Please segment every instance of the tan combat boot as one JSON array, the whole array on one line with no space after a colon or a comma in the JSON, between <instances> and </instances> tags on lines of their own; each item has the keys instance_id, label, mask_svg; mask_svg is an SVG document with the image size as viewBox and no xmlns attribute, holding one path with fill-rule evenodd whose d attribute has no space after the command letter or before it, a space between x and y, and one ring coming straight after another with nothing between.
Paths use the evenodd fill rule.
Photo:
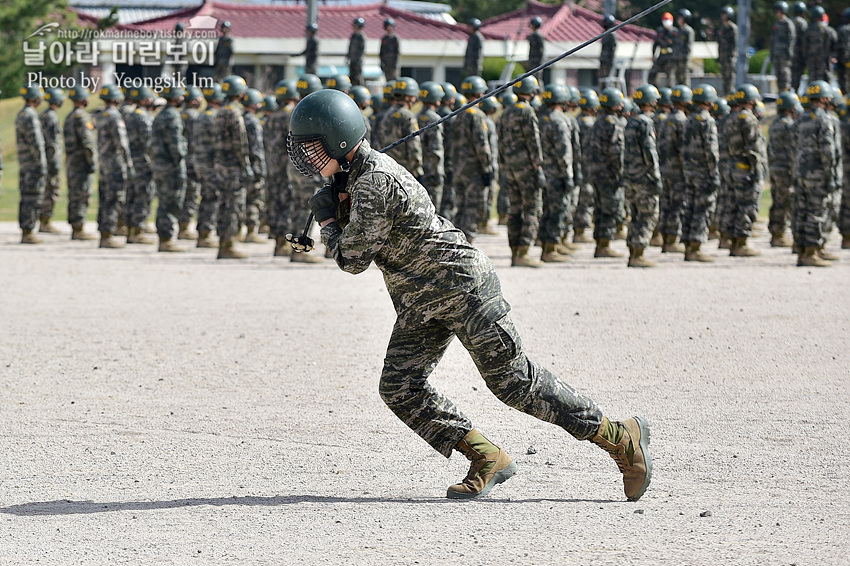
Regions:
<instances>
[{"instance_id":1,"label":"tan combat boot","mask_svg":"<svg viewBox=\"0 0 850 566\"><path fill-rule=\"evenodd\" d=\"M319 255L306 252L297 252L293 250L290 257L291 262L299 263L316 264L324 262L324 258Z\"/></svg>"},{"instance_id":2,"label":"tan combat boot","mask_svg":"<svg viewBox=\"0 0 850 566\"><path fill-rule=\"evenodd\" d=\"M719 238L718 249L732 249L733 240L724 233L720 233Z\"/></svg>"},{"instance_id":3,"label":"tan combat boot","mask_svg":"<svg viewBox=\"0 0 850 566\"><path fill-rule=\"evenodd\" d=\"M715 261L715 258L700 251L701 246L701 242L688 242L685 253L685 261L693 261L705 263L710 263Z\"/></svg>"},{"instance_id":4,"label":"tan combat boot","mask_svg":"<svg viewBox=\"0 0 850 566\"><path fill-rule=\"evenodd\" d=\"M292 253L292 248L289 242L288 243L284 237L278 237L275 241L274 257L289 257Z\"/></svg>"},{"instance_id":5,"label":"tan combat boot","mask_svg":"<svg viewBox=\"0 0 850 566\"><path fill-rule=\"evenodd\" d=\"M261 234L266 234L266 235L270 234L270 227L267 223L262 223L259 228L258 233ZM273 238L268 238L271 239Z\"/></svg>"},{"instance_id":6,"label":"tan combat boot","mask_svg":"<svg viewBox=\"0 0 850 566\"><path fill-rule=\"evenodd\" d=\"M841 248L844 249L850 249L850 233L846 234L842 234L842 243Z\"/></svg>"},{"instance_id":7,"label":"tan combat boot","mask_svg":"<svg viewBox=\"0 0 850 566\"><path fill-rule=\"evenodd\" d=\"M613 239L616 240L627 240L627 233L626 229L625 224L618 224L616 232Z\"/></svg>"},{"instance_id":8,"label":"tan combat boot","mask_svg":"<svg viewBox=\"0 0 850 566\"><path fill-rule=\"evenodd\" d=\"M155 225L151 222L145 222L143 229L144 233L149 234L157 234L157 231Z\"/></svg>"},{"instance_id":9,"label":"tan combat boot","mask_svg":"<svg viewBox=\"0 0 850 566\"><path fill-rule=\"evenodd\" d=\"M246 259L248 255L235 249L234 244L235 238L229 238L227 239L220 239L219 244L219 251L216 259Z\"/></svg>"},{"instance_id":10,"label":"tan combat boot","mask_svg":"<svg viewBox=\"0 0 850 566\"><path fill-rule=\"evenodd\" d=\"M256 231L256 226L247 226L246 233L243 239L243 243L266 243L267 239L260 236Z\"/></svg>"},{"instance_id":11,"label":"tan combat boot","mask_svg":"<svg viewBox=\"0 0 850 566\"><path fill-rule=\"evenodd\" d=\"M125 244L121 243L114 239L113 234L109 232L101 231L100 236L99 248L116 249L123 248Z\"/></svg>"},{"instance_id":12,"label":"tan combat boot","mask_svg":"<svg viewBox=\"0 0 850 566\"><path fill-rule=\"evenodd\" d=\"M837 255L827 251L823 244L817 249L816 254L820 259L828 261L839 261L841 258Z\"/></svg>"},{"instance_id":13,"label":"tan combat boot","mask_svg":"<svg viewBox=\"0 0 850 566\"><path fill-rule=\"evenodd\" d=\"M89 241L97 239L97 236L93 234L85 232L83 225L73 225L71 238L72 240Z\"/></svg>"},{"instance_id":14,"label":"tan combat boot","mask_svg":"<svg viewBox=\"0 0 850 566\"><path fill-rule=\"evenodd\" d=\"M211 235L211 231L203 230L198 233L198 238L197 242L196 247L201 248L217 248L218 244L215 240Z\"/></svg>"},{"instance_id":15,"label":"tan combat boot","mask_svg":"<svg viewBox=\"0 0 850 566\"><path fill-rule=\"evenodd\" d=\"M663 238L662 253L685 253L685 246L680 244L676 244L677 237L674 233L674 235L664 235Z\"/></svg>"},{"instance_id":16,"label":"tan combat boot","mask_svg":"<svg viewBox=\"0 0 850 566\"><path fill-rule=\"evenodd\" d=\"M185 252L186 250L185 248L176 244L172 239L168 239L160 238L159 241L158 252L172 252L176 253Z\"/></svg>"},{"instance_id":17,"label":"tan combat boot","mask_svg":"<svg viewBox=\"0 0 850 566\"><path fill-rule=\"evenodd\" d=\"M143 232L142 228L138 227L129 227L128 229L127 244L152 244L156 242L150 238Z\"/></svg>"},{"instance_id":18,"label":"tan combat boot","mask_svg":"<svg viewBox=\"0 0 850 566\"><path fill-rule=\"evenodd\" d=\"M650 441L650 431L648 423L642 417L636 417L620 422L612 422L603 416L603 421L595 436L589 439L593 443L609 453L616 463L623 476L624 490L626 496L629 501L637 501L644 493L651 481L652 469L652 463L648 448Z\"/></svg>"},{"instance_id":19,"label":"tan combat boot","mask_svg":"<svg viewBox=\"0 0 850 566\"><path fill-rule=\"evenodd\" d=\"M529 246L518 246L516 249L516 255L512 266L537 268L542 266L543 263L528 256Z\"/></svg>"},{"instance_id":20,"label":"tan combat boot","mask_svg":"<svg viewBox=\"0 0 850 566\"><path fill-rule=\"evenodd\" d=\"M42 216L39 220L39 233L58 234L62 232L51 223L51 217Z\"/></svg>"},{"instance_id":21,"label":"tan combat boot","mask_svg":"<svg viewBox=\"0 0 850 566\"><path fill-rule=\"evenodd\" d=\"M22 230L22 235L21 244L39 244L43 242L43 240L35 235L32 230Z\"/></svg>"},{"instance_id":22,"label":"tan combat boot","mask_svg":"<svg viewBox=\"0 0 850 566\"><path fill-rule=\"evenodd\" d=\"M126 237L128 233L127 225L126 227L123 217L119 216L117 224L116 230L113 235L117 236Z\"/></svg>"},{"instance_id":23,"label":"tan combat boot","mask_svg":"<svg viewBox=\"0 0 850 566\"><path fill-rule=\"evenodd\" d=\"M656 267L658 263L647 260L643 256L645 248L641 246L637 246L629 249L631 250L630 257L628 263L628 267L647 268Z\"/></svg>"},{"instance_id":24,"label":"tan combat boot","mask_svg":"<svg viewBox=\"0 0 850 566\"><path fill-rule=\"evenodd\" d=\"M777 232L772 234L770 243L771 247L790 247L793 245L793 241L786 237L784 233Z\"/></svg>"},{"instance_id":25,"label":"tan combat boot","mask_svg":"<svg viewBox=\"0 0 850 566\"><path fill-rule=\"evenodd\" d=\"M508 214L502 214L498 215L498 225L507 225L508 218Z\"/></svg>"},{"instance_id":26,"label":"tan combat boot","mask_svg":"<svg viewBox=\"0 0 850 566\"><path fill-rule=\"evenodd\" d=\"M623 254L616 252L610 248L610 240L602 238L602 239L597 240L597 243L594 255L595 258L618 258L623 257Z\"/></svg>"},{"instance_id":27,"label":"tan combat boot","mask_svg":"<svg viewBox=\"0 0 850 566\"><path fill-rule=\"evenodd\" d=\"M447 491L447 498L467 499L485 496L497 484L504 482L515 474L517 469L516 465L504 450L494 445L475 429L470 432L456 445L456 449L464 455L471 463L468 473L461 483L450 486Z\"/></svg>"},{"instance_id":28,"label":"tan combat boot","mask_svg":"<svg viewBox=\"0 0 850 566\"><path fill-rule=\"evenodd\" d=\"M483 235L499 235L499 232L488 223L490 222L485 222L483 223L479 223L478 228L478 234Z\"/></svg>"},{"instance_id":29,"label":"tan combat boot","mask_svg":"<svg viewBox=\"0 0 850 566\"><path fill-rule=\"evenodd\" d=\"M554 243L543 243L543 251L541 257L541 261L547 263L559 263L568 262L571 258L567 255L563 255L558 252Z\"/></svg>"},{"instance_id":30,"label":"tan combat boot","mask_svg":"<svg viewBox=\"0 0 850 566\"><path fill-rule=\"evenodd\" d=\"M561 238L559 243L555 248L563 255L572 255L572 253L581 249L581 246L570 241L569 233L565 233Z\"/></svg>"},{"instance_id":31,"label":"tan combat boot","mask_svg":"<svg viewBox=\"0 0 850 566\"><path fill-rule=\"evenodd\" d=\"M762 254L758 251L747 246L747 237L743 237L741 238L737 238L733 240L733 246L730 252L730 256L737 257L755 257Z\"/></svg>"},{"instance_id":32,"label":"tan combat boot","mask_svg":"<svg viewBox=\"0 0 850 566\"><path fill-rule=\"evenodd\" d=\"M585 228L576 228L574 232L573 239L573 243L594 243L594 239L589 235L585 234Z\"/></svg>"},{"instance_id":33,"label":"tan combat boot","mask_svg":"<svg viewBox=\"0 0 850 566\"><path fill-rule=\"evenodd\" d=\"M177 224L179 229L177 239L180 240L197 240L198 234L190 229L188 222L181 222Z\"/></svg>"},{"instance_id":34,"label":"tan combat boot","mask_svg":"<svg viewBox=\"0 0 850 566\"><path fill-rule=\"evenodd\" d=\"M805 247L798 256L797 267L828 267L833 266L831 262L821 258L816 255L817 247Z\"/></svg>"},{"instance_id":35,"label":"tan combat boot","mask_svg":"<svg viewBox=\"0 0 850 566\"><path fill-rule=\"evenodd\" d=\"M652 237L650 241L650 246L655 247L661 247L664 243L664 236L656 229L653 233Z\"/></svg>"}]
</instances>

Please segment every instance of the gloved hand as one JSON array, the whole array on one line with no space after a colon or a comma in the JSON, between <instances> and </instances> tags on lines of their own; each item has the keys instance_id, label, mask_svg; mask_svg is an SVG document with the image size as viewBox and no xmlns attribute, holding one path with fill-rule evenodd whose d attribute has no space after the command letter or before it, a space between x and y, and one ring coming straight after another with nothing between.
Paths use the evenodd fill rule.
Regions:
<instances>
[{"instance_id":1,"label":"gloved hand","mask_svg":"<svg viewBox=\"0 0 850 566\"><path fill-rule=\"evenodd\" d=\"M542 189L546 187L546 178L542 168L538 168L536 176L537 180L537 186Z\"/></svg>"},{"instance_id":2,"label":"gloved hand","mask_svg":"<svg viewBox=\"0 0 850 566\"><path fill-rule=\"evenodd\" d=\"M487 173L482 174L482 184L486 187L490 185L492 183L493 177L492 173L489 172Z\"/></svg>"},{"instance_id":3,"label":"gloved hand","mask_svg":"<svg viewBox=\"0 0 850 566\"><path fill-rule=\"evenodd\" d=\"M311 197L308 202L316 220L320 225L325 221L336 216L336 213L339 202L337 193L329 186L325 186Z\"/></svg>"}]
</instances>

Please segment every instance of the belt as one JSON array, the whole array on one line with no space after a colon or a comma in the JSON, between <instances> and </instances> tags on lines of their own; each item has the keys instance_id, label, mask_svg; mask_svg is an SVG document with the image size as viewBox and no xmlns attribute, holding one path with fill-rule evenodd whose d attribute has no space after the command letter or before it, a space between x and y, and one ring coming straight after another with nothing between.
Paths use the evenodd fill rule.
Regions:
<instances>
[{"instance_id":1,"label":"belt","mask_svg":"<svg viewBox=\"0 0 850 566\"><path fill-rule=\"evenodd\" d=\"M749 164L740 162L737 162L735 167L741 170L750 170L751 168Z\"/></svg>"},{"instance_id":2,"label":"belt","mask_svg":"<svg viewBox=\"0 0 850 566\"><path fill-rule=\"evenodd\" d=\"M660 51L661 54L669 54L673 52L672 48L662 48Z\"/></svg>"}]
</instances>

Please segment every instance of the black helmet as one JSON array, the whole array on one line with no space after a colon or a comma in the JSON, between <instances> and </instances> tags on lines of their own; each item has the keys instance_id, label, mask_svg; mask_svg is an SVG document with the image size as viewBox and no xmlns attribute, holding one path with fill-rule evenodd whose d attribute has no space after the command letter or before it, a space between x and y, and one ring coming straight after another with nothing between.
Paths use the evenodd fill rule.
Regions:
<instances>
[{"instance_id":1,"label":"black helmet","mask_svg":"<svg viewBox=\"0 0 850 566\"><path fill-rule=\"evenodd\" d=\"M514 106L518 101L517 97L511 90L507 90L498 95L498 99L500 103L503 107L507 107Z\"/></svg>"},{"instance_id":2,"label":"black helmet","mask_svg":"<svg viewBox=\"0 0 850 566\"><path fill-rule=\"evenodd\" d=\"M306 26L306 30L315 33L319 30L318 25L315 23L311 23Z\"/></svg>"},{"instance_id":3,"label":"black helmet","mask_svg":"<svg viewBox=\"0 0 850 566\"><path fill-rule=\"evenodd\" d=\"M446 82L440 84L445 92L444 100L449 100L457 97L458 93L455 86L452 83Z\"/></svg>"},{"instance_id":4,"label":"black helmet","mask_svg":"<svg viewBox=\"0 0 850 566\"><path fill-rule=\"evenodd\" d=\"M437 104L441 102L445 95L445 92L443 88L439 83L432 81L427 81L420 85L419 97L423 102L431 104Z\"/></svg>"},{"instance_id":5,"label":"black helmet","mask_svg":"<svg viewBox=\"0 0 850 566\"><path fill-rule=\"evenodd\" d=\"M474 75L464 78L461 84L461 92L465 95L474 94L479 95L485 93L487 90L487 85L483 78L479 76Z\"/></svg>"},{"instance_id":6,"label":"black helmet","mask_svg":"<svg viewBox=\"0 0 850 566\"><path fill-rule=\"evenodd\" d=\"M263 97L262 108L263 111L272 112L280 108L274 95L267 95Z\"/></svg>"},{"instance_id":7,"label":"black helmet","mask_svg":"<svg viewBox=\"0 0 850 566\"><path fill-rule=\"evenodd\" d=\"M690 21L692 14L688 9L680 9L677 14L678 16L683 18L686 22Z\"/></svg>"},{"instance_id":8,"label":"black helmet","mask_svg":"<svg viewBox=\"0 0 850 566\"><path fill-rule=\"evenodd\" d=\"M612 87L607 87L601 91L598 97L601 106L608 108L619 106L624 104L624 94L619 89Z\"/></svg>"},{"instance_id":9,"label":"black helmet","mask_svg":"<svg viewBox=\"0 0 850 566\"><path fill-rule=\"evenodd\" d=\"M371 94L367 87L360 85L356 85L351 88L349 92L350 97L361 107L365 104L366 101L371 101Z\"/></svg>"},{"instance_id":10,"label":"black helmet","mask_svg":"<svg viewBox=\"0 0 850 566\"><path fill-rule=\"evenodd\" d=\"M119 101L124 99L124 96L121 90L117 85L113 84L109 84L101 88L99 97L105 101Z\"/></svg>"},{"instance_id":11,"label":"black helmet","mask_svg":"<svg viewBox=\"0 0 850 566\"><path fill-rule=\"evenodd\" d=\"M481 22L479 19L475 18L471 18L468 22L469 25L475 30L479 30L481 26Z\"/></svg>"},{"instance_id":12,"label":"black helmet","mask_svg":"<svg viewBox=\"0 0 850 566\"><path fill-rule=\"evenodd\" d=\"M816 6L811 9L811 21L818 22L822 20L825 14L825 11L823 7L819 5Z\"/></svg>"},{"instance_id":13,"label":"black helmet","mask_svg":"<svg viewBox=\"0 0 850 566\"><path fill-rule=\"evenodd\" d=\"M185 29L184 25L182 22L178 22L175 26L175 30L179 32L184 31Z\"/></svg>"},{"instance_id":14,"label":"black helmet","mask_svg":"<svg viewBox=\"0 0 850 566\"><path fill-rule=\"evenodd\" d=\"M410 77L399 77L393 84L393 95L397 98L407 96L419 97L419 85L417 81Z\"/></svg>"},{"instance_id":15,"label":"black helmet","mask_svg":"<svg viewBox=\"0 0 850 566\"><path fill-rule=\"evenodd\" d=\"M806 14L808 10L806 3L801 1L798 1L793 4L793 13L796 15L802 15Z\"/></svg>"},{"instance_id":16,"label":"black helmet","mask_svg":"<svg viewBox=\"0 0 850 566\"><path fill-rule=\"evenodd\" d=\"M735 13L733 8L730 6L723 6L725 7L721 8L720 13L722 15L724 14L730 19L734 18Z\"/></svg>"},{"instance_id":17,"label":"black helmet","mask_svg":"<svg viewBox=\"0 0 850 566\"><path fill-rule=\"evenodd\" d=\"M775 1L773 8L774 11L779 11L787 15L789 8L788 4L785 0L781 0L776 2Z\"/></svg>"},{"instance_id":18,"label":"black helmet","mask_svg":"<svg viewBox=\"0 0 850 566\"><path fill-rule=\"evenodd\" d=\"M167 86L163 88L160 92L160 96L168 100L176 100L185 97L186 93L185 89L179 85L175 85L173 86Z\"/></svg>"},{"instance_id":19,"label":"black helmet","mask_svg":"<svg viewBox=\"0 0 850 566\"><path fill-rule=\"evenodd\" d=\"M543 23L541 18L536 16L531 19L529 23L532 28L536 29L538 29L542 26L542 22Z\"/></svg>"},{"instance_id":20,"label":"black helmet","mask_svg":"<svg viewBox=\"0 0 850 566\"><path fill-rule=\"evenodd\" d=\"M223 21L220 27L222 28L220 29L230 29L231 27L231 23L228 21Z\"/></svg>"},{"instance_id":21,"label":"black helmet","mask_svg":"<svg viewBox=\"0 0 850 566\"><path fill-rule=\"evenodd\" d=\"M74 86L69 91L69 96L70 100L74 101L78 101L87 100L89 97L89 92L85 88Z\"/></svg>"},{"instance_id":22,"label":"black helmet","mask_svg":"<svg viewBox=\"0 0 850 566\"><path fill-rule=\"evenodd\" d=\"M614 17L612 16L614 15L607 14L609 15L605 15L602 21L602 25L604 29L608 29L614 26L616 22Z\"/></svg>"},{"instance_id":23,"label":"black helmet","mask_svg":"<svg viewBox=\"0 0 850 566\"><path fill-rule=\"evenodd\" d=\"M393 18L389 17L385 19L383 23L383 27L386 28L389 26L395 26L395 22Z\"/></svg>"},{"instance_id":24,"label":"black helmet","mask_svg":"<svg viewBox=\"0 0 850 566\"><path fill-rule=\"evenodd\" d=\"M307 176L318 174L332 159L341 160L366 136L366 123L358 106L349 96L337 90L325 89L311 94L302 99L292 112L290 120L290 129L287 140L288 153L292 162L301 173ZM343 169L347 169L347 164L343 161Z\"/></svg>"},{"instance_id":25,"label":"black helmet","mask_svg":"<svg viewBox=\"0 0 850 566\"><path fill-rule=\"evenodd\" d=\"M365 26L365 22L364 18L360 17L358 17L354 19L352 24L357 27L362 28Z\"/></svg>"},{"instance_id":26,"label":"black helmet","mask_svg":"<svg viewBox=\"0 0 850 566\"><path fill-rule=\"evenodd\" d=\"M243 96L243 104L247 106L262 105L263 101L263 96L261 92L257 89L249 88Z\"/></svg>"},{"instance_id":27,"label":"black helmet","mask_svg":"<svg viewBox=\"0 0 850 566\"><path fill-rule=\"evenodd\" d=\"M203 94L201 90L197 87L193 85L186 87L186 92L185 96L187 101L195 100L199 100L203 99Z\"/></svg>"}]
</instances>

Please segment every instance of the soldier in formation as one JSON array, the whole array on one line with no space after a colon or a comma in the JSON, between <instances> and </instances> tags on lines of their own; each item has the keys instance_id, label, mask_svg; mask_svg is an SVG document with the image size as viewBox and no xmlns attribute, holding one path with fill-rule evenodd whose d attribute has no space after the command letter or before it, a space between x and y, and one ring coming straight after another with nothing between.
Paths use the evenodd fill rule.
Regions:
<instances>
[{"instance_id":1,"label":"soldier in formation","mask_svg":"<svg viewBox=\"0 0 850 566\"><path fill-rule=\"evenodd\" d=\"M682 233L682 215L684 211L686 191L685 182L685 171L683 150L684 134L693 97L692 90L685 84L673 86L670 97L674 108L659 125L657 132L657 143L660 169L662 176L662 187L659 210L659 232L662 238L662 253L682 253L686 249L677 243Z\"/></svg>"},{"instance_id":2,"label":"soldier in formation","mask_svg":"<svg viewBox=\"0 0 850 566\"><path fill-rule=\"evenodd\" d=\"M453 129L453 125L457 119L457 115L443 122L444 134L444 161L445 177L443 193L438 213L448 220L453 221L456 213L455 189L454 180L453 150L455 137ZM443 100L437 111L441 118L448 116L452 112L458 96L455 86L450 83L440 83L445 93Z\"/></svg>"},{"instance_id":3,"label":"soldier in formation","mask_svg":"<svg viewBox=\"0 0 850 566\"><path fill-rule=\"evenodd\" d=\"M268 201L270 224L270 233L275 239L274 257L291 256L292 249L285 239L285 235L290 231L289 212L291 194L289 178L291 166L286 149L286 141L289 130L289 120L293 109L298 99L297 80L285 79L278 82L275 87L275 94L279 108L270 116L267 126L266 148L269 155L275 158L267 160L268 190Z\"/></svg>"},{"instance_id":4,"label":"soldier in formation","mask_svg":"<svg viewBox=\"0 0 850 566\"><path fill-rule=\"evenodd\" d=\"M395 100L394 109L385 117L380 126L379 137L382 146L385 147L419 129L417 119L410 109L416 103L419 93L419 84L410 77L401 77L393 84L393 92ZM423 165L422 140L418 136L389 150L388 154L409 171L418 179L423 175Z\"/></svg>"},{"instance_id":5,"label":"soldier in formation","mask_svg":"<svg viewBox=\"0 0 850 566\"><path fill-rule=\"evenodd\" d=\"M498 188L499 174L498 149L499 145L498 128L494 118L496 113L501 110L501 106L494 96L483 100L479 105L485 115L491 156L492 178L490 183L485 189L486 195L484 205L479 216L478 233L484 235L498 235L497 231L490 225L490 218L497 195L501 192ZM507 210L507 201L505 197L505 210Z\"/></svg>"},{"instance_id":6,"label":"soldier in formation","mask_svg":"<svg viewBox=\"0 0 850 566\"><path fill-rule=\"evenodd\" d=\"M796 27L794 23L788 16L789 6L784 0L780 0L774 4L774 12L776 19L773 26L770 45L770 56L774 73L777 78L777 86L780 93L791 89L791 70L795 51L796 37Z\"/></svg>"},{"instance_id":7,"label":"soldier in formation","mask_svg":"<svg viewBox=\"0 0 850 566\"><path fill-rule=\"evenodd\" d=\"M387 81L395 81L399 75L399 70L398 65L400 48L399 39L395 34L395 21L391 18L386 18L383 25L386 34L382 37L380 46L379 57L381 68Z\"/></svg>"},{"instance_id":8,"label":"soldier in formation","mask_svg":"<svg viewBox=\"0 0 850 566\"><path fill-rule=\"evenodd\" d=\"M187 184L183 204L178 220L178 239L185 240L197 240L197 233L190 230L190 221L196 216L200 197L200 179L197 172L195 140L197 136L195 132L196 123L200 114L199 108L203 100L203 94L200 89L194 86L187 86L181 116L184 122L184 132L187 142L186 166L187 172Z\"/></svg>"},{"instance_id":9,"label":"soldier in formation","mask_svg":"<svg viewBox=\"0 0 850 566\"><path fill-rule=\"evenodd\" d=\"M797 112L799 100L796 94L789 90L780 94L776 104L777 116L769 126L768 160L772 202L769 215L769 227L772 247L789 247L793 244L784 236L791 225L794 194L794 161L796 138L795 132Z\"/></svg>"},{"instance_id":10,"label":"soldier in formation","mask_svg":"<svg viewBox=\"0 0 850 566\"><path fill-rule=\"evenodd\" d=\"M567 88L561 85L551 84L546 86L542 94L544 105L539 115L540 138L543 155L542 168L547 181L542 191L542 212L538 237L543 249L540 261L550 263L561 263L569 260L567 250L560 248L561 239L567 228L567 218L572 201L572 193L574 188L573 163L572 125L564 113L570 95Z\"/></svg>"},{"instance_id":11,"label":"soldier in formation","mask_svg":"<svg viewBox=\"0 0 850 566\"><path fill-rule=\"evenodd\" d=\"M624 220L624 196L622 184L625 122L621 115L624 105L624 94L614 87L606 87L598 96L602 112L593 125L588 146L589 154L594 156L588 167L595 193L594 212L594 238L596 242L595 258L621 258L621 254L610 248L610 242L614 237L618 227Z\"/></svg>"},{"instance_id":12,"label":"soldier in formation","mask_svg":"<svg viewBox=\"0 0 850 566\"><path fill-rule=\"evenodd\" d=\"M127 195L124 216L128 231L127 244L151 244L156 243L145 235L145 225L150 213L155 190L153 174L152 148L153 138L153 117L149 110L154 98L153 94L147 87L131 88L127 95L135 104L133 112L125 118L130 153L136 177L128 182Z\"/></svg>"},{"instance_id":13,"label":"soldier in formation","mask_svg":"<svg viewBox=\"0 0 850 566\"><path fill-rule=\"evenodd\" d=\"M195 138L194 143L195 167L201 186L201 195L197 216L198 248L217 248L218 244L211 236L217 224L220 191L215 170L215 145L217 136L215 122L217 113L225 99L221 85L217 83L212 87L205 89L203 93L206 103L206 109L199 115L194 127Z\"/></svg>"},{"instance_id":14,"label":"soldier in formation","mask_svg":"<svg viewBox=\"0 0 850 566\"><path fill-rule=\"evenodd\" d=\"M265 215L266 192L266 161L263 132L263 127L257 114L261 109L263 97L259 91L251 88L247 90L243 97L244 119L248 144L249 161L254 177L247 179L246 192L246 203L244 223L246 227L246 233L243 239L244 243L262 243L267 239L260 236L261 222Z\"/></svg>"},{"instance_id":15,"label":"soldier in formation","mask_svg":"<svg viewBox=\"0 0 850 566\"><path fill-rule=\"evenodd\" d=\"M306 38L305 49L300 53L296 54L296 56L305 56L304 73L311 74L316 74L317 70L318 48L318 40L316 36L318 32L318 25L315 23L311 23L306 26Z\"/></svg>"},{"instance_id":16,"label":"soldier in formation","mask_svg":"<svg viewBox=\"0 0 850 566\"><path fill-rule=\"evenodd\" d=\"M457 209L455 224L465 235L468 241L472 242L478 235L478 228L482 209L486 204L488 188L493 179L492 158L485 113L474 105L457 116L451 126L452 143L451 148L452 152L451 159L454 169L455 205ZM487 91L487 85L480 76L468 76L461 82L461 92L470 101L474 101Z\"/></svg>"},{"instance_id":17,"label":"soldier in formation","mask_svg":"<svg viewBox=\"0 0 850 566\"><path fill-rule=\"evenodd\" d=\"M36 244L42 241L34 233L44 192L47 167L44 138L38 115L35 109L40 104L44 94L40 87L28 86L21 89L21 94L24 100L24 106L19 112L15 121L15 126L19 172L20 203L19 208L19 224L22 231L22 244Z\"/></svg>"},{"instance_id":18,"label":"soldier in formation","mask_svg":"<svg viewBox=\"0 0 850 566\"><path fill-rule=\"evenodd\" d=\"M105 103L104 109L98 114L97 125L98 162L99 166L98 185L98 228L100 232L100 248L120 248L125 245L117 241L114 236L118 227L119 217L123 217L128 179L133 179L135 175L131 158L125 123L118 109L119 105L124 98L120 89L115 85L107 85L101 89L100 97Z\"/></svg>"},{"instance_id":19,"label":"soldier in formation","mask_svg":"<svg viewBox=\"0 0 850 566\"><path fill-rule=\"evenodd\" d=\"M219 38L214 53L215 78L220 81L223 77L230 75L231 69L231 61L233 53L233 39L230 34L231 32L231 25L229 21L223 21L220 27L221 36Z\"/></svg>"},{"instance_id":20,"label":"soldier in formation","mask_svg":"<svg viewBox=\"0 0 850 566\"><path fill-rule=\"evenodd\" d=\"M188 178L186 160L188 149L184 122L179 109L185 98L185 90L179 86L171 86L162 90L160 94L166 101L166 105L157 115L152 124L153 148L153 173L158 202L156 217L156 225L160 252L184 252L185 248L175 244L175 229L178 225L178 219L183 208Z\"/></svg>"},{"instance_id":21,"label":"soldier in formation","mask_svg":"<svg viewBox=\"0 0 850 566\"><path fill-rule=\"evenodd\" d=\"M426 189L434 205L435 209L439 210L443 192L443 184L445 179L444 152L444 136L443 123L427 130L421 135L422 141L423 163L422 161L423 172L420 182ZM417 117L417 124L420 129L439 121L440 117L436 111L445 94L443 87L437 82L429 81L423 83L420 87L419 98L422 103L422 108Z\"/></svg>"},{"instance_id":22,"label":"soldier in formation","mask_svg":"<svg viewBox=\"0 0 850 566\"><path fill-rule=\"evenodd\" d=\"M581 92L578 102L580 113L577 120L579 127L579 133L582 155L581 163L582 179L579 190L576 208L574 215L574 225L573 242L577 244L584 243L590 243L594 241L586 232L592 225L595 196L595 191L590 176L591 159L590 146L591 132L596 120L596 116L600 106L596 91L588 88Z\"/></svg>"},{"instance_id":23,"label":"soldier in formation","mask_svg":"<svg viewBox=\"0 0 850 566\"><path fill-rule=\"evenodd\" d=\"M811 19L804 40L804 48L806 67L808 71L809 83L820 80L830 83L832 79L831 64L831 59L834 46L837 40L837 35L834 29L828 25L824 8L818 5L811 9Z\"/></svg>"},{"instance_id":24,"label":"soldier in formation","mask_svg":"<svg viewBox=\"0 0 850 566\"><path fill-rule=\"evenodd\" d=\"M64 94L62 90L57 88L49 88L45 90L44 99L49 105L39 117L44 139L47 170L45 181L45 187L39 213L39 233L59 234L59 229L52 225L51 221L59 194L59 187L62 158L62 149L61 128L57 111L64 102Z\"/></svg>"},{"instance_id":25,"label":"soldier in formation","mask_svg":"<svg viewBox=\"0 0 850 566\"><path fill-rule=\"evenodd\" d=\"M837 31L836 58L836 65L838 86L843 93L850 93L850 8L845 8L842 13L842 24Z\"/></svg>"},{"instance_id":26,"label":"soldier in formation","mask_svg":"<svg viewBox=\"0 0 850 566\"><path fill-rule=\"evenodd\" d=\"M808 28L808 22L806 18L808 11L806 2L798 1L793 4L793 21L795 29L795 39L794 52L791 69L791 88L796 94L799 90L801 79L806 67L806 60L805 49L806 35Z\"/></svg>"}]
</instances>

